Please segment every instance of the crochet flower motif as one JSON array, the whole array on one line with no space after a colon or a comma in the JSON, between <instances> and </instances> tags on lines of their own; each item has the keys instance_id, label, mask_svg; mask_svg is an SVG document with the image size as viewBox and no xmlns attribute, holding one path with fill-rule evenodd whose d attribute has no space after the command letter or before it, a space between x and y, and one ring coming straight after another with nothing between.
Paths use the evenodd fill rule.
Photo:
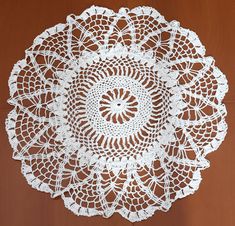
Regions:
<instances>
[{"instance_id":1,"label":"crochet flower motif","mask_svg":"<svg viewBox=\"0 0 235 226\"><path fill-rule=\"evenodd\" d=\"M205 158L207 154L217 149L225 137L227 126L225 121L226 109L222 101L228 88L225 76L216 66L213 57L205 57L205 49L194 32L183 28L176 21L168 22L155 9L148 7L138 7L133 9L121 8L117 14L109 9L94 6L84 11L80 16L68 15L66 24L59 24L45 31L35 39L33 45L26 51L24 59L16 63L9 78L10 96L9 103L14 106L6 121L6 128L13 151L13 158L22 162L22 173L33 188L50 193L52 197L61 196L67 208L76 214L88 216L99 215L108 217L117 212L130 221L140 221L153 215L156 210L167 211L175 200L193 193L198 189L201 179L200 171L209 167L209 161Z\"/></svg>"}]
</instances>

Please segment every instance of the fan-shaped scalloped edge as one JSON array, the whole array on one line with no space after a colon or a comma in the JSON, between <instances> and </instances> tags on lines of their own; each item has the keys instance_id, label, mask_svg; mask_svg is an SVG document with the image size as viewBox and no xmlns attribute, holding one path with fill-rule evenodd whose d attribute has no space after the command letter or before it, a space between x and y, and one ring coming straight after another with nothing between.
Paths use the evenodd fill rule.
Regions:
<instances>
[{"instance_id":1,"label":"fan-shaped scalloped edge","mask_svg":"<svg viewBox=\"0 0 235 226\"><path fill-rule=\"evenodd\" d=\"M13 155L14 160L21 160L22 168L21 166L21 171L29 185L33 188L43 192L50 193L52 198L59 196L64 200L64 205L76 215L81 216L92 216L99 215L106 217L110 217L115 211L131 222L137 222L151 217L160 208L156 206L150 206L147 213L144 209L136 213L125 211L125 208L114 210L112 214L107 216L104 216L103 212L98 211L94 208L91 212L84 208L74 203L71 198L64 197L64 193L67 189L59 194L54 193L47 184L44 183L34 176L30 167L27 167L22 159ZM173 203L177 200L193 194L197 191L202 180L201 171L211 166L210 165L205 157L208 154L218 149L218 148L224 140L227 133L227 125L225 120L221 120L221 131L219 131L216 138L208 145L207 150L204 155L204 160L208 163L206 167L199 169L193 174L193 178L189 185L176 194L175 198L169 204L165 210L161 209L163 211L168 211ZM147 15L154 15L155 17L159 17L167 24L171 23L173 25L178 27L193 43L197 43L196 48L198 53L205 57L206 49L202 44L197 34L191 30L179 27L180 23L174 20L170 22L166 21L164 17L158 11L151 7L145 6L137 7L130 10L127 8L120 8L118 13L122 13L127 10L134 13L143 13ZM15 136L12 126L14 115L16 115L15 108L8 114L5 125L9 141L13 150L13 153L17 151L16 146L16 142L14 142ZM35 38L32 47L33 47L39 44L48 37L64 29L66 24L59 23L59 24L47 29ZM26 64L25 58L15 64L9 78L8 85L12 97L16 90L16 84L17 73L20 69L20 67ZM227 80L225 75L221 72L219 68L215 67L216 71L215 76L221 77L220 81L221 81L222 88L218 87L221 98L218 100L222 101L228 90ZM112 10L107 8L96 6L92 6L76 17L85 18L87 13L96 10L115 15L117 14ZM27 56L27 49L25 52L25 56ZM69 16L67 18L68 21Z\"/></svg>"}]
</instances>

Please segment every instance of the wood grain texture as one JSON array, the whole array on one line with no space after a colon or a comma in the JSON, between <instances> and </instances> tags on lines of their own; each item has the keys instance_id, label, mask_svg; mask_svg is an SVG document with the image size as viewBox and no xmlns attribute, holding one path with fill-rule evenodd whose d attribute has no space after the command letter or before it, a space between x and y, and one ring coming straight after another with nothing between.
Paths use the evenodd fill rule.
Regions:
<instances>
[{"instance_id":1,"label":"wood grain texture","mask_svg":"<svg viewBox=\"0 0 235 226\"><path fill-rule=\"evenodd\" d=\"M235 226L235 193L234 189L235 183L235 134L235 65L234 61L235 45L235 0L229 0L142 0L111 1L91 0L82 1L76 0L42 0L38 1L32 0L0 0L0 79L0 170L1 174L0 183L0 226L82 226L101 225L124 226L128 225L145 226L206 226L210 225L217 226ZM32 44L34 38L46 29L56 24L65 22L66 16L71 13L79 15L82 11L93 4L111 8L116 11L121 7L127 7L131 8L141 5L151 6L157 9L168 20L177 20L181 22L181 26L196 31L207 50L206 54L214 57L218 66L227 76L229 83L229 92L224 99L228 112L227 120L229 128L226 139L217 151L208 156L212 166L202 173L203 179L199 189L194 195L177 201L167 213L157 212L153 217L141 222L132 224L117 214L109 219L105 219L101 217L77 217L64 207L63 202L60 198L51 199L49 195L32 189L27 183L20 172L20 162L11 159L11 150L5 130L5 118L11 107L6 103L9 93L7 84L8 78L14 63L24 57L24 50Z\"/></svg>"}]
</instances>

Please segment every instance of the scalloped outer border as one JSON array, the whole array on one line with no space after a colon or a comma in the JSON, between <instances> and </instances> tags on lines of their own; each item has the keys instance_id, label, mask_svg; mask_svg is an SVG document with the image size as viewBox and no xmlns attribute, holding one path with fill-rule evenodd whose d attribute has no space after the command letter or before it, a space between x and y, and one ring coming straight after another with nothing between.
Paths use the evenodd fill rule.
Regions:
<instances>
[{"instance_id":1,"label":"scalloped outer border","mask_svg":"<svg viewBox=\"0 0 235 226\"><path fill-rule=\"evenodd\" d=\"M50 193L52 198L59 196L64 200L64 205L76 215L81 216L90 216L101 215L104 217L110 217L113 213L117 212L125 218L132 222L137 222L151 217L159 208L151 206L146 209L149 211L142 210L138 212L129 212L123 207L122 209L114 210L109 214L93 209L89 210L78 205L70 198L65 197L64 193L67 189L62 191L57 194L52 191L47 184L43 183L33 176L31 168L25 165L24 161L22 161L21 171L30 186L33 188L43 192ZM124 8L120 8L118 13L116 13L112 10L107 8L96 6L92 6L79 15L74 18L86 18L89 13L99 12L100 13L106 13L106 15L111 15L124 14L128 11L135 13L140 13L144 15L151 15L168 24L179 29L181 33L185 34L195 45L197 52L201 54L204 58L203 59L210 58L214 61L212 57L205 57L206 48L202 44L197 34L191 30L179 27L180 23L176 21L167 22L163 16L158 11L151 7L144 6L136 7L132 9ZM170 208L173 202L194 193L198 190L200 183L202 179L201 174L201 170L208 168L211 164L205 159L206 155L216 150L224 140L227 132L227 124L223 118L218 126L220 131L211 143L206 148L203 156L205 165L194 173L192 180L188 186L178 192L173 200L165 205L164 208L160 208L163 211L168 211ZM13 159L17 160L21 160L20 156L15 156L14 153L16 149L14 139L15 135L13 130L14 126L14 119L15 108L10 111L5 122L5 126L8 136L9 142L13 150ZM41 43L47 37L64 29L65 24L60 23L47 29L35 38L32 47L33 47ZM16 83L17 73L26 63L25 59L22 59L15 64L9 78L8 84L11 96L16 90ZM220 85L217 90L219 100L222 101L228 89L226 77L216 66L214 76L219 77ZM75 15L71 15L67 16L67 23ZM221 103L224 108L225 114L226 116L226 109L225 105ZM27 49L24 54L27 55Z\"/></svg>"}]
</instances>

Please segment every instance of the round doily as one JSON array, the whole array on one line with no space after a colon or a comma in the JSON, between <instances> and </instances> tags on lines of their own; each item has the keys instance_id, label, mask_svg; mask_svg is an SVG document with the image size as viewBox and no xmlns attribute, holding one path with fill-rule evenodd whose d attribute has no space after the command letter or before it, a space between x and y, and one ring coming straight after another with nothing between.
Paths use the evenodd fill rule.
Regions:
<instances>
[{"instance_id":1,"label":"round doily","mask_svg":"<svg viewBox=\"0 0 235 226\"><path fill-rule=\"evenodd\" d=\"M61 196L67 208L76 214L88 216L101 215L108 218L116 211L131 222L139 221L150 217L157 210L167 211L175 200L191 194L198 189L201 178L200 171L210 166L205 158L207 154L217 149L225 136L227 128L225 121L226 109L222 101L228 88L225 76L216 66L213 57L205 57L205 49L194 32L181 27L177 21L168 22L155 9L148 7L138 7L133 9L121 8L117 14L109 9L94 6L84 11L80 16L68 15L66 24L59 24L46 30L35 39L32 46L26 50L24 59L16 63L9 78L10 96L9 103L14 106L6 121L6 128L13 151L13 158L22 162L22 173L33 188L50 193L52 197Z\"/></svg>"}]
</instances>

